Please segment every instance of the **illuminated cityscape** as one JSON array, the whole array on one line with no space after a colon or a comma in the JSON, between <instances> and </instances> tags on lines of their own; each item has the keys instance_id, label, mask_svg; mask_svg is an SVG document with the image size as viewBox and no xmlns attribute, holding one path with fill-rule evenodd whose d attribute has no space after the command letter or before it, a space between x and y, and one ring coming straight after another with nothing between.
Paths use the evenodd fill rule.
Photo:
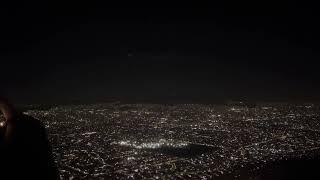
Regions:
<instances>
[{"instance_id":1,"label":"illuminated cityscape","mask_svg":"<svg viewBox=\"0 0 320 180\"><path fill-rule=\"evenodd\" d=\"M320 125L319 116L320 109L318 105L310 104L260 104L250 108L246 106L182 104L171 105L146 104L109 104L60 106L45 110L30 110L25 112L43 121L47 127L49 138L52 143L54 155L59 168L61 179L103 179L107 178L118 179L148 178L155 179L207 179L223 177L229 175L235 178L241 177L242 168L254 173L266 164L272 162L285 159L304 157L311 157L319 154L320 144Z\"/></svg>"}]
</instances>

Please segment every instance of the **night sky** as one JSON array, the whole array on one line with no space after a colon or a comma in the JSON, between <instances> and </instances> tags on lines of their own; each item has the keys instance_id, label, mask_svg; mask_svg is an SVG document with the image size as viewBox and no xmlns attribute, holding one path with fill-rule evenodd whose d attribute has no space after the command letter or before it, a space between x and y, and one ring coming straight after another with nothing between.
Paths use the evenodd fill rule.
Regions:
<instances>
[{"instance_id":1,"label":"night sky","mask_svg":"<svg viewBox=\"0 0 320 180\"><path fill-rule=\"evenodd\" d=\"M1 65L1 80L0 93L18 103L49 103L100 102L112 99L137 102L150 101L216 102L232 100L265 101L320 101L320 73L318 69L320 29L316 5L294 1L245 1L221 1L217 3L185 1L179 4L161 2L143 3L132 2L128 4L124 1L114 4L110 4L92 1L83 2L79 1L26 1L1 4L1 47L0 51Z\"/></svg>"}]
</instances>

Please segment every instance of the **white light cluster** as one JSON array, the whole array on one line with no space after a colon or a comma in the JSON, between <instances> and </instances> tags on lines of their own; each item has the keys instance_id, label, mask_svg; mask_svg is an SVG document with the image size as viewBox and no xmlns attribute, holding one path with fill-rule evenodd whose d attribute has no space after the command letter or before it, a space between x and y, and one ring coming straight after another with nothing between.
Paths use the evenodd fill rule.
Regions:
<instances>
[{"instance_id":1,"label":"white light cluster","mask_svg":"<svg viewBox=\"0 0 320 180\"><path fill-rule=\"evenodd\" d=\"M118 142L114 143L122 146L127 146L132 147L138 149L155 149L163 147L168 147L179 148L188 146L188 143L182 142L176 142L168 141L164 139L160 139L158 142L154 142L142 143L138 144L137 142L123 141Z\"/></svg>"}]
</instances>

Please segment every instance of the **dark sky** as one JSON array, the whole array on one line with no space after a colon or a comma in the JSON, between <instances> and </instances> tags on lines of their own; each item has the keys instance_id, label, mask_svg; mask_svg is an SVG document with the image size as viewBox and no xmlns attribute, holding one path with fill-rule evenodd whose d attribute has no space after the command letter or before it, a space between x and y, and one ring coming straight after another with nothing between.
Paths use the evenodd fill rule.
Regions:
<instances>
[{"instance_id":1,"label":"dark sky","mask_svg":"<svg viewBox=\"0 0 320 180\"><path fill-rule=\"evenodd\" d=\"M317 6L306 2L290 1L245 1L220 1L216 3L188 1L178 4L155 1L151 3L133 2L129 4L124 1L114 4L91 1L84 2L78 1L26 1L24 2L13 2L1 5L1 73L1 86L0 93L18 102L43 103L82 101L102 101L112 98L123 100L182 100L192 102L208 101L213 102L234 99L245 99L254 101L319 100L320 78L318 69L319 47L319 34Z\"/></svg>"}]
</instances>

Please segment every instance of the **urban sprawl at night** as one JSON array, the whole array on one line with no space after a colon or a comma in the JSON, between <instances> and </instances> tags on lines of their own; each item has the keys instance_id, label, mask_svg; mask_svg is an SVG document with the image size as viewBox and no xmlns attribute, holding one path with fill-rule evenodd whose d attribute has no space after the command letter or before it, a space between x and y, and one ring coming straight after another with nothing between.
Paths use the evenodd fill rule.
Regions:
<instances>
[{"instance_id":1,"label":"urban sprawl at night","mask_svg":"<svg viewBox=\"0 0 320 180\"><path fill-rule=\"evenodd\" d=\"M183 104L137 104L107 103L105 104L57 106L46 110L29 110L24 112L43 121L48 131L49 138L52 143L53 152L62 179L102 179L106 178L119 179L146 178L157 179L209 179L222 177L228 175L236 178L241 176L241 172L245 169L252 174L269 163L290 158L306 158L319 155L320 137L319 106L314 104L258 104L251 107L239 104L215 105Z\"/></svg>"}]
</instances>

